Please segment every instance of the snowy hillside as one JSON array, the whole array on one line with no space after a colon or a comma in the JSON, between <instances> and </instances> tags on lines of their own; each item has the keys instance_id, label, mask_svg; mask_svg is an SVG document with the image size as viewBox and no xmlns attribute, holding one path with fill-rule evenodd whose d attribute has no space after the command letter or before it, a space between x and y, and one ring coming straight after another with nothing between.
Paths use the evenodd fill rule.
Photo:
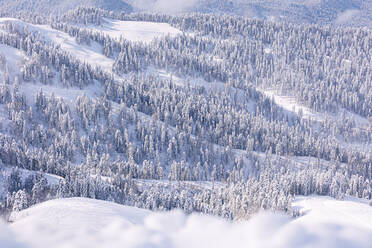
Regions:
<instances>
[{"instance_id":1,"label":"snowy hillside","mask_svg":"<svg viewBox=\"0 0 372 248\"><path fill-rule=\"evenodd\" d=\"M133 10L131 6L122 0L64 0L63 1L57 0L40 0L36 1L22 0L8 1L10 0L0 0L0 12L14 12L19 11L33 13L37 13L45 15L54 14L62 14L74 9L82 5L91 7L95 7L105 9L111 11L121 11L130 12Z\"/></svg>"},{"instance_id":2,"label":"snowy hillside","mask_svg":"<svg viewBox=\"0 0 372 248\"><path fill-rule=\"evenodd\" d=\"M38 25L30 24L14 18L0 18L0 26L4 26L8 23L11 23L20 29L24 29L40 34L42 40L52 45L57 45L69 54L83 62L92 66L101 68L106 71L111 72L114 60L102 54L103 48L101 45L95 42L89 45L78 43L75 38L63 32L54 29L47 25ZM166 23L141 22L119 21L106 19L102 26L93 26L83 27L94 31L98 31L111 37L118 40L122 37L130 41L139 41L148 43L156 38L160 38L167 35L176 35L182 33L177 29L172 27ZM23 85L20 89L27 97L29 101L33 102L35 94L41 90L49 95L53 93L56 97L60 97L73 107L76 98L84 93L92 97L99 94L101 90L98 84L89 85L82 90L77 88L72 88L66 89L62 87L58 81L51 85L45 85L38 83ZM0 44L0 55L5 56L6 61L9 74L12 79L21 74L21 68L23 64L31 59L21 51L5 45ZM2 124L6 125L6 118Z\"/></svg>"},{"instance_id":3,"label":"snowy hillside","mask_svg":"<svg viewBox=\"0 0 372 248\"><path fill-rule=\"evenodd\" d=\"M355 26L370 26L372 2L369 0L362 1L358 0L269 0L252 0L248 1L242 0L202 0L178 1L175 3L169 0L127 0L136 9L151 11L155 11L165 13L175 13L196 12L220 14L230 14L246 16L253 18L296 23L310 23Z\"/></svg>"},{"instance_id":4,"label":"snowy hillside","mask_svg":"<svg viewBox=\"0 0 372 248\"><path fill-rule=\"evenodd\" d=\"M21 12L36 13L40 15L48 16L51 14L57 14L61 15L80 6L93 7L115 12L136 13L144 11L151 12L171 14L197 12L201 13L230 14L238 15L261 19L297 23L310 23L355 26L371 26L371 17L372 1L368 0L361 1L357 0L282 0L278 1L272 0L253 0L249 1L241 0L181 0L177 1L169 0L92 0L85 1L77 0L67 0L63 1L51 0L41 0L37 1L21 0L0 0L0 13L12 13Z\"/></svg>"},{"instance_id":5,"label":"snowy hillside","mask_svg":"<svg viewBox=\"0 0 372 248\"><path fill-rule=\"evenodd\" d=\"M279 214L261 213L248 221L233 223L213 217L194 214L186 217L181 211L175 211L168 213L157 213L107 202L82 198L74 198L49 201L20 212L18 218L8 228L13 232L12 239L29 244L25 247L93 247L199 247L203 246L224 247L228 246L266 248L282 247L289 248L305 247L335 248L341 246L345 248L353 247L364 248L370 247L372 240L372 207L361 201L337 201L331 198L313 197L299 198L295 205L303 208L305 215L294 220L290 219ZM0 244L4 244L5 240L10 238L0 236ZM359 219L351 224L347 221L354 218Z\"/></svg>"},{"instance_id":6,"label":"snowy hillside","mask_svg":"<svg viewBox=\"0 0 372 248\"><path fill-rule=\"evenodd\" d=\"M108 8L81 7L65 12L80 1L60 2L63 15L31 15L14 11L23 0L5 6L13 11L0 16L0 216L9 222L15 240L31 247L95 247L102 244L111 247L202 247L244 247L249 244L254 247L335 247L341 244L366 248L371 242L371 207L366 203L372 199L372 61L372 31L366 28L332 27L308 23L341 23L355 16L354 8L362 8L358 1L284 1L188 1L167 6L167 1L137 1L134 13L119 13ZM213 9L221 9L218 13L244 11L246 7L254 9L262 20L233 15L217 15ZM40 1L22 7L41 10L54 1ZM297 25L274 21L288 16L295 18ZM151 13L140 12L140 3L155 11ZM178 14L195 8L203 13ZM302 11L306 12L307 20L301 19ZM176 14L163 9L172 7ZM89 1L94 5L104 1Z\"/></svg>"}]
</instances>

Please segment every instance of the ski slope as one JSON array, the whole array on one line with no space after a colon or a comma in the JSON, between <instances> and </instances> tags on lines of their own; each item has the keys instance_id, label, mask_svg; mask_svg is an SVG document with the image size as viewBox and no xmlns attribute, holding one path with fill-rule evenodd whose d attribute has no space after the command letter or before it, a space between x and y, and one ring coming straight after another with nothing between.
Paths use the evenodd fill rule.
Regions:
<instances>
[{"instance_id":1,"label":"ski slope","mask_svg":"<svg viewBox=\"0 0 372 248\"><path fill-rule=\"evenodd\" d=\"M186 247L245 247L266 248L322 247L326 248L341 247L353 247L370 248L372 243L372 207L368 206L367 201L350 198L344 201L338 201L329 197L309 196L311 197L299 197L294 203L294 207L300 207L304 215L294 220L280 214L266 213L260 213L249 220L235 223L214 217L195 214L187 216L180 211L157 213L137 208L124 206L109 202L80 198L61 199L49 201L20 212L14 222L3 231L13 233L5 236L0 234L0 245L9 245L18 242L28 245L23 247L36 247L40 248L53 247L87 247L91 248L100 247Z\"/></svg>"}]
</instances>

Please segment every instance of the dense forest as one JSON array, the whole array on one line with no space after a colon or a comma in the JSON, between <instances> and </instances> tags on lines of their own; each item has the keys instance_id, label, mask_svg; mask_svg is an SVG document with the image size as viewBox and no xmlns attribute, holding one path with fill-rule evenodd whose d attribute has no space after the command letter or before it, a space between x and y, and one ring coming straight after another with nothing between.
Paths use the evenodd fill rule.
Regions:
<instances>
[{"instance_id":1,"label":"dense forest","mask_svg":"<svg viewBox=\"0 0 372 248\"><path fill-rule=\"evenodd\" d=\"M111 70L94 66L63 50L59 45L46 41L41 34L11 19L1 25L0 44L17 50L26 57L19 74L14 72L6 55L0 55L0 107L5 116L0 125L0 166L4 188L0 211L6 216L47 199L76 196L107 200L127 205L156 210L182 209L189 213L194 211L218 215L231 219L247 218L261 209L283 211L295 216L298 212L291 208L291 200L297 195L315 194L332 196L341 199L346 195L372 199L372 31L364 28L338 28L326 26L277 23L234 16L199 14L189 14L178 16L138 13L132 14L108 12L100 9L81 7L64 15L47 18L34 15L14 14L16 18L35 25L47 25L74 38L77 43L87 46L99 44L102 54L113 61ZM160 37L149 43L128 41L124 38L116 39L98 30L86 28L101 25L109 19L131 21L166 23L182 31L180 35ZM40 90L30 99L21 88L38 84L70 90L77 89L83 92L71 104L51 91ZM297 109L287 110L264 92L268 91L291 97L297 104ZM46 174L58 176L60 182L53 184L48 182ZM324 118L312 118L302 112L306 108ZM96 85L100 92L93 96L84 90ZM163 78L152 71L165 70L171 77Z\"/></svg>"}]
</instances>

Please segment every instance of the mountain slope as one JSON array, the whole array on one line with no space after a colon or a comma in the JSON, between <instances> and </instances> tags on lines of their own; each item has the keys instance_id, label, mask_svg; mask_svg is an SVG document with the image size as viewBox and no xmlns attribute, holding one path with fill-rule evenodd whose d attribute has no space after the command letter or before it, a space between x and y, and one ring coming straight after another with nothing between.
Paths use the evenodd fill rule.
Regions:
<instances>
[{"instance_id":1,"label":"mountain slope","mask_svg":"<svg viewBox=\"0 0 372 248\"><path fill-rule=\"evenodd\" d=\"M4 128L0 133L0 155L5 165L57 175L66 180L52 187L39 190L37 181L25 182L11 178L4 202L5 212L12 212L55 197L81 196L114 201L118 203L158 210L182 208L188 213L197 212L209 213L232 219L246 218L263 208L293 214L290 205L293 195L321 194L341 198L346 194L371 199L370 175L371 158L367 151L372 139L368 118L372 115L371 109L372 99L369 77L371 70L369 31L304 25L297 26L246 19L240 17L196 14L185 17L152 14L116 15L94 9L80 8L63 18L46 20L44 26L12 18L0 18L0 42L1 116ZM355 150L349 148L355 144L366 148ZM212 187L195 187L205 182Z\"/></svg>"},{"instance_id":2,"label":"mountain slope","mask_svg":"<svg viewBox=\"0 0 372 248\"><path fill-rule=\"evenodd\" d=\"M40 0L36 1L24 0L0 0L0 13L10 13L18 11L44 15L48 16L50 14L62 14L74 9L80 6L86 6L100 8L105 10L118 12L119 11L130 12L134 9L123 0L66 0L62 1L56 0Z\"/></svg>"},{"instance_id":3,"label":"mountain slope","mask_svg":"<svg viewBox=\"0 0 372 248\"><path fill-rule=\"evenodd\" d=\"M191 1L192 4L182 6L182 0L178 8L161 7L172 1L166 0L156 0L140 1L132 0L131 4L136 7L143 10L164 12L168 13L176 9L180 12L195 12L239 15L262 19L277 20L294 23L331 24L354 26L371 26L371 16L372 1L368 0L364 1L358 0L313 0L309 1L301 0L281 0L277 1L271 0L252 0L248 1L242 0L203 0Z\"/></svg>"},{"instance_id":4,"label":"mountain slope","mask_svg":"<svg viewBox=\"0 0 372 248\"><path fill-rule=\"evenodd\" d=\"M0 0L0 13L5 14L19 12L23 12L48 16L51 14L63 14L79 6L83 6L99 8L110 11L119 12L123 11L127 13L144 11L166 13L170 14L179 13L195 12L221 14L240 15L254 18L285 21L284 22L340 25L353 26L371 26L372 14L372 0L363 1L359 0L314 0L310 1L284 0L277 1L271 0L252 0L248 1L238 0L193 0L189 1L155 0L89 0L85 1L79 0L69 0L65 1L51 0L32 1L26 0Z\"/></svg>"}]
</instances>

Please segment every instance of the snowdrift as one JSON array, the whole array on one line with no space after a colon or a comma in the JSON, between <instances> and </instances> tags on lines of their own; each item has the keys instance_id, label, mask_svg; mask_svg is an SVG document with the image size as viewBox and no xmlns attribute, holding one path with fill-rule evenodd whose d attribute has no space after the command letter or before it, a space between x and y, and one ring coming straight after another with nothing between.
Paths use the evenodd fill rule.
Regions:
<instances>
[{"instance_id":1,"label":"snowdrift","mask_svg":"<svg viewBox=\"0 0 372 248\"><path fill-rule=\"evenodd\" d=\"M280 214L266 213L261 213L247 221L235 223L214 217L195 214L187 216L180 211L156 213L136 208L118 205L110 202L80 198L62 199L46 202L21 212L15 222L8 228L4 226L0 227L0 247L88 247L92 248L99 247L228 247L281 247L285 248L298 247L371 247L372 241L372 229L365 224L371 221L372 209L363 201L356 201L351 199L344 201L337 201L328 197L307 197L298 199L294 204L305 211L305 215L294 220ZM358 210L363 211L365 218L351 225L341 219L337 220L334 216L354 218ZM323 211L326 207L333 211L325 212L329 216L328 221Z\"/></svg>"}]
</instances>

